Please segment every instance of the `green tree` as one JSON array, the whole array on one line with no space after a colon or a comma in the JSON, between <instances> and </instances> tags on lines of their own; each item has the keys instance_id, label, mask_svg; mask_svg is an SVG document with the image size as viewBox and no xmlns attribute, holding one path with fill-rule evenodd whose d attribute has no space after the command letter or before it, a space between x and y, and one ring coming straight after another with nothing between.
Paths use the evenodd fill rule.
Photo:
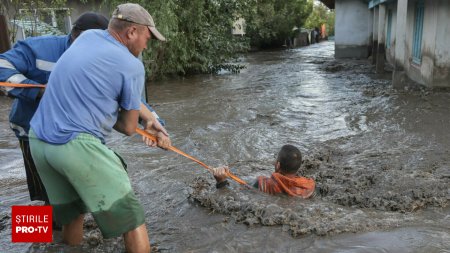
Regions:
<instances>
[{"instance_id":1,"label":"green tree","mask_svg":"<svg viewBox=\"0 0 450 253\"><path fill-rule=\"evenodd\" d=\"M247 35L250 37L251 45L259 48L272 47L278 47L284 44L285 40L294 36L293 28L302 26L312 10L312 2L305 0L261 0L255 5L253 10L247 18Z\"/></svg>"},{"instance_id":2,"label":"green tree","mask_svg":"<svg viewBox=\"0 0 450 253\"><path fill-rule=\"evenodd\" d=\"M334 35L334 23L335 15L334 11L331 10L321 3L317 3L316 5L315 3L311 14L306 21L305 26L307 28L308 28L312 29L316 27L320 28L324 23L326 26L328 36L329 35Z\"/></svg>"},{"instance_id":3,"label":"green tree","mask_svg":"<svg viewBox=\"0 0 450 253\"><path fill-rule=\"evenodd\" d=\"M50 7L55 9L64 7L68 0L46 0L48 1L40 0L9 0L5 1L0 1L0 13L5 13L7 20L12 22L9 33L10 37L10 41L15 41L15 37L17 30L17 24L21 21L25 21L29 26L29 30L25 31L28 36L35 36L40 35L38 29L39 21L44 19L49 16ZM46 31L49 33L52 31Z\"/></svg>"},{"instance_id":4,"label":"green tree","mask_svg":"<svg viewBox=\"0 0 450 253\"><path fill-rule=\"evenodd\" d=\"M242 66L229 63L241 52L245 52L248 48L248 40L244 37L234 37L231 33L233 22L240 16L244 16L248 6L256 3L257 0L161 0L147 1L141 0L136 2L149 10L155 21L158 29L167 39L166 43L152 42L147 50L143 53L144 62L151 79L173 74L178 75L201 73L212 73L223 69L238 71ZM111 9L124 1L110 0L103 0Z\"/></svg>"},{"instance_id":5,"label":"green tree","mask_svg":"<svg viewBox=\"0 0 450 253\"><path fill-rule=\"evenodd\" d=\"M334 36L335 28L335 14L334 10L330 10L330 12L328 14L326 24L327 34L330 36Z\"/></svg>"}]
</instances>

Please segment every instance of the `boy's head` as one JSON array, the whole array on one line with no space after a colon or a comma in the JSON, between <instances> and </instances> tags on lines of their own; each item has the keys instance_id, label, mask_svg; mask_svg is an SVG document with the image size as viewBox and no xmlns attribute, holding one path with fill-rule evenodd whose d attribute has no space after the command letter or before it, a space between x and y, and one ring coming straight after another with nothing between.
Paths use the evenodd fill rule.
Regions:
<instances>
[{"instance_id":1,"label":"boy's head","mask_svg":"<svg viewBox=\"0 0 450 253\"><path fill-rule=\"evenodd\" d=\"M276 163L275 168L277 172L284 174L294 174L297 172L300 167L302 162L302 158L301 153L299 149L292 145L284 145L281 149L278 154Z\"/></svg>"}]
</instances>

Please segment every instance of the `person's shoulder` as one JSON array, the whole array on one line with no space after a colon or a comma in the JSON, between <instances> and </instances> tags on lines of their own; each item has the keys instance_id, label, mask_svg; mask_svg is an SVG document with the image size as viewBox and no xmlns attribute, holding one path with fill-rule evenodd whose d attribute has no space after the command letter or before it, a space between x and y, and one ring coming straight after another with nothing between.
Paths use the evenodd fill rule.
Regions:
<instances>
[{"instance_id":1,"label":"person's shoulder","mask_svg":"<svg viewBox=\"0 0 450 253\"><path fill-rule=\"evenodd\" d=\"M121 65L123 68L125 72L134 73L136 72L134 71L144 72L145 70L143 63L140 59L134 56L130 53L129 52L125 52L122 58L123 61Z\"/></svg>"},{"instance_id":2,"label":"person's shoulder","mask_svg":"<svg viewBox=\"0 0 450 253\"><path fill-rule=\"evenodd\" d=\"M95 29L89 29L91 30L87 30L83 32L80 36L83 35L96 36L100 36L104 37L107 33L107 30Z\"/></svg>"},{"instance_id":3,"label":"person's shoulder","mask_svg":"<svg viewBox=\"0 0 450 253\"><path fill-rule=\"evenodd\" d=\"M261 175L259 177L258 175L253 183L253 187L255 188L259 188L259 183L262 181L270 179L270 177L265 176Z\"/></svg>"},{"instance_id":4,"label":"person's shoulder","mask_svg":"<svg viewBox=\"0 0 450 253\"><path fill-rule=\"evenodd\" d=\"M55 36L53 35L48 35L44 36L30 37L17 43L16 43L15 47L26 46L37 49L41 48L42 50L47 49L54 47L58 47L67 43L68 39L68 35Z\"/></svg>"},{"instance_id":5,"label":"person's shoulder","mask_svg":"<svg viewBox=\"0 0 450 253\"><path fill-rule=\"evenodd\" d=\"M311 178L299 175L296 175L295 178L307 180L314 180Z\"/></svg>"},{"instance_id":6,"label":"person's shoulder","mask_svg":"<svg viewBox=\"0 0 450 253\"><path fill-rule=\"evenodd\" d=\"M87 30L81 33L77 39L74 41L83 41L97 39L104 39L106 36L106 32L108 31L96 29L89 29L91 30Z\"/></svg>"},{"instance_id":7,"label":"person's shoulder","mask_svg":"<svg viewBox=\"0 0 450 253\"><path fill-rule=\"evenodd\" d=\"M68 36L69 35L61 35L57 36L53 35L46 35L42 36L30 37L24 40L23 42L28 43L48 43L54 41L63 41L67 40Z\"/></svg>"},{"instance_id":8,"label":"person's shoulder","mask_svg":"<svg viewBox=\"0 0 450 253\"><path fill-rule=\"evenodd\" d=\"M143 64L140 60L136 58L132 59L130 57L130 59L126 64L120 65L124 68L122 70L125 76L134 77L145 77L145 68Z\"/></svg>"}]
</instances>

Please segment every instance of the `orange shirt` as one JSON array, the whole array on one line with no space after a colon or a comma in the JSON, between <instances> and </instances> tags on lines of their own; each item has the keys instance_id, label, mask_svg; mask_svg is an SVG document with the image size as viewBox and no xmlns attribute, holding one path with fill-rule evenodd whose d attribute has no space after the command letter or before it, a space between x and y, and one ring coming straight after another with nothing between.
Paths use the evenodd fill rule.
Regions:
<instances>
[{"instance_id":1,"label":"orange shirt","mask_svg":"<svg viewBox=\"0 0 450 253\"><path fill-rule=\"evenodd\" d=\"M315 183L313 179L302 177L297 176L293 177L288 177L276 172L275 171L270 178L268 177L261 176L257 178L258 185L258 189L263 192L271 194L284 193L288 194L290 196L296 196L304 198L308 198L314 193L315 187Z\"/></svg>"}]
</instances>

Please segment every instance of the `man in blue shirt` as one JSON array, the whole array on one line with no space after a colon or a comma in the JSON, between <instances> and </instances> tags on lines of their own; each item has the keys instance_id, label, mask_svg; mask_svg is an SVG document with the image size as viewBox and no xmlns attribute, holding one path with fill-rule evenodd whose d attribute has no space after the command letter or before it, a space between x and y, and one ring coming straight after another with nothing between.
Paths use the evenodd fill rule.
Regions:
<instances>
[{"instance_id":1,"label":"man in blue shirt","mask_svg":"<svg viewBox=\"0 0 450 253\"><path fill-rule=\"evenodd\" d=\"M108 19L100 14L88 12L81 15L75 22L69 35L61 36L50 36L32 37L22 41L17 42L14 48L0 55L0 81L15 83L38 84L46 84L53 66L60 57L83 31L91 29L106 29L108 24ZM8 95L15 98L12 107L9 117L10 125L19 140L19 142L23 155L28 187L31 200L40 200L45 201L48 205L48 199L46 191L37 172L30 152L28 136L29 128L29 123L37 108L44 90L39 88L5 88Z\"/></svg>"},{"instance_id":2,"label":"man in blue shirt","mask_svg":"<svg viewBox=\"0 0 450 253\"><path fill-rule=\"evenodd\" d=\"M127 252L150 252L150 248L143 209L135 195L126 172L123 160L111 150L104 145L105 139L113 129L127 135L134 134L140 117L145 130L157 136L157 142L143 140L148 144L166 148L170 147L170 139L158 121L140 101L141 93L144 84L145 72L143 64L137 57L147 47L147 43L152 37L165 42L165 38L157 30L150 14L138 4L127 3L119 5L114 12L106 31L98 30L87 31L81 35L57 62L51 75L43 98L31 122L30 137L31 151L39 173L47 190L56 221L63 224L63 241L70 245L81 244L84 213L91 212L105 239L123 235Z\"/></svg>"},{"instance_id":3,"label":"man in blue shirt","mask_svg":"<svg viewBox=\"0 0 450 253\"><path fill-rule=\"evenodd\" d=\"M60 36L48 36L32 37L22 41L17 42L14 48L0 55L0 81L13 83L36 84L46 84L55 63L82 32L91 29L106 29L108 25L108 19L100 14L92 12L85 12L74 22L70 35ZM39 104L41 98L44 92L43 88L7 88L0 87L4 91L14 100L9 117L10 125L19 141L23 156L30 199L43 201L47 204L49 203L47 193L39 175L36 170L35 165L30 152L28 135L30 122ZM142 100L143 104L154 114L163 125L163 122L149 105Z\"/></svg>"}]
</instances>

